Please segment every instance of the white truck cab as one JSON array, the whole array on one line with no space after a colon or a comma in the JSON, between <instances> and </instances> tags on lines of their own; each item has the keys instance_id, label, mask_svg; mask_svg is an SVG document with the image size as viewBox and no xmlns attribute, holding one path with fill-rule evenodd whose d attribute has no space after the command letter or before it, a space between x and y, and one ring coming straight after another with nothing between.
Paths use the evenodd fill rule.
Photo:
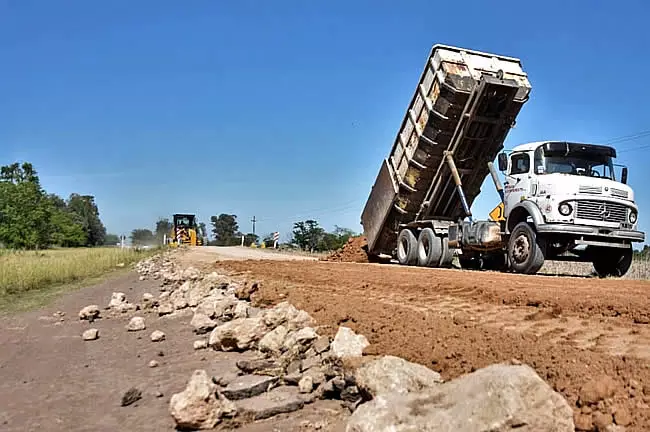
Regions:
<instances>
[{"instance_id":1,"label":"white truck cab","mask_svg":"<svg viewBox=\"0 0 650 432\"><path fill-rule=\"evenodd\" d=\"M616 150L609 146L553 141L527 143L515 147L509 155L499 154L499 169L505 173L504 192L504 215L506 219L506 233L509 237L508 246L508 257L512 268L523 273L535 273L542 265L545 259L561 258L593 262L596 272L601 276L620 276L626 273L632 262L632 242L644 242L645 234L637 230L638 208L634 200L634 192L627 184L627 168L622 168L620 178L616 175L613 161L616 156Z\"/></svg>"}]
</instances>

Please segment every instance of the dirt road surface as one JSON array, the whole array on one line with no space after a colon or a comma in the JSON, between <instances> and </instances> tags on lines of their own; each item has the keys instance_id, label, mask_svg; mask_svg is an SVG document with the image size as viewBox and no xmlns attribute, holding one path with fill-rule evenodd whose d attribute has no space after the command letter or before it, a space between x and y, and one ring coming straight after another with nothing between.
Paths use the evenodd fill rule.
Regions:
<instances>
[{"instance_id":1,"label":"dirt road surface","mask_svg":"<svg viewBox=\"0 0 650 432\"><path fill-rule=\"evenodd\" d=\"M272 304L283 298L306 310L333 333L338 326L344 324L367 336L371 343L367 354L392 354L423 364L439 372L448 379L496 362L515 359L530 365L574 406L576 415L582 414L577 402L582 385L607 374L617 382L616 396L601 409L612 414L617 410L630 410L633 420L627 430L650 430L650 283L646 281L601 280L569 277L529 276L498 273L400 267L395 265L317 262L297 262L233 261L214 264L216 268L261 281L261 303Z\"/></svg>"},{"instance_id":2,"label":"dirt road surface","mask_svg":"<svg viewBox=\"0 0 650 432\"><path fill-rule=\"evenodd\" d=\"M603 412L629 411L632 415L626 431L650 430L650 282L638 281L602 280L565 277L525 276L485 272L408 268L392 265L325 262L245 248L197 248L179 258L182 262L227 272L243 279L261 281L257 304L268 305L287 300L310 313L332 335L341 323L367 336L371 343L366 354L394 354L437 370L447 379L496 362L515 359L528 364L569 400L577 416L590 416L576 403L583 384L607 375L617 382L616 395L600 407ZM158 283L140 280L132 273L65 296L44 309L0 319L0 431L174 430L168 407L170 395L183 389L192 371L200 367L214 376L227 373L237 355L208 350L194 351L191 346L196 338L189 325L191 312L170 319L144 314L148 329L142 332L127 332L124 328L130 316L107 317L91 324L77 320L78 309L93 303L105 308L113 291L125 292L130 301L138 302L144 292L158 293ZM304 424L327 424L318 430L342 430L346 415L338 405L325 402L311 405L305 410L243 427L241 431L308 431ZM132 406L120 407L121 395L133 385L143 391L143 398ZM100 340L83 342L80 334L89 327L99 328ZM153 330L166 332L166 340L155 344L148 339ZM161 364L156 368L147 367L152 358ZM65 312L62 320L55 312Z\"/></svg>"}]
</instances>

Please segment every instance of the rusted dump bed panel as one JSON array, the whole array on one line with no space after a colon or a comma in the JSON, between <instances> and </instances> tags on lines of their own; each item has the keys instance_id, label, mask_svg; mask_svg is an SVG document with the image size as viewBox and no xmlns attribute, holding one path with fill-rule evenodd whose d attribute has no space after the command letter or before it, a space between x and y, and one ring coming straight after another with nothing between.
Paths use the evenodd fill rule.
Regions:
<instances>
[{"instance_id":1,"label":"rusted dump bed panel","mask_svg":"<svg viewBox=\"0 0 650 432\"><path fill-rule=\"evenodd\" d=\"M531 87L518 59L436 44L432 49L388 158L384 160L361 217L370 253L393 254L400 225L418 220L456 221L464 215L448 166L444 163L444 151L452 151L470 207L480 191L480 187L488 174L487 162L492 161L503 147L503 143L521 108L527 100Z\"/></svg>"}]
</instances>

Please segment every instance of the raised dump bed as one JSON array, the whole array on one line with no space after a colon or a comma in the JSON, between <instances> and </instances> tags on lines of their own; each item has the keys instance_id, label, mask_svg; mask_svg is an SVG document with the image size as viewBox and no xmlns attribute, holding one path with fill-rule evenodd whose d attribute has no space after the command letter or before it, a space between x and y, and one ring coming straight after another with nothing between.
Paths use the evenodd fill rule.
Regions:
<instances>
[{"instance_id":1,"label":"raised dump bed","mask_svg":"<svg viewBox=\"0 0 650 432\"><path fill-rule=\"evenodd\" d=\"M465 216L450 170L444 159L445 151L451 151L458 169L469 207L480 192L480 187L489 173L487 163L495 159L523 104L527 101L531 87L519 59L436 44L431 51L388 158L384 160L361 217L370 254L393 254L400 226L417 221L457 221Z\"/></svg>"}]
</instances>

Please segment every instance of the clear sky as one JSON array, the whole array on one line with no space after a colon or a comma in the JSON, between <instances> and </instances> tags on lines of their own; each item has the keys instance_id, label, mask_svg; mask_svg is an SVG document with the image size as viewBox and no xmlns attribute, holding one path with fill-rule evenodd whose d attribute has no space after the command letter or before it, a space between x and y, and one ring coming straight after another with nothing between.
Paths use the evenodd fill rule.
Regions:
<instances>
[{"instance_id":1,"label":"clear sky","mask_svg":"<svg viewBox=\"0 0 650 432\"><path fill-rule=\"evenodd\" d=\"M0 0L0 164L26 160L35 164L46 190L65 196L72 192L95 195L107 231L120 234L137 227L153 227L155 220L179 212L194 212L204 221L221 212L238 214L241 230L250 231L250 219L256 215L258 234L280 230L284 239L293 222L314 217L330 230L335 224L361 231L360 215L383 158L388 154L432 44L443 43L521 58L534 89L506 142L507 149L527 141L561 139L600 143L650 130L648 68L650 6L643 1L445 2L421 1L132 1ZM619 143L619 161L630 168L629 183L636 189L642 230L650 230L649 133ZM488 179L473 209L476 216L485 218L498 199Z\"/></svg>"}]
</instances>

